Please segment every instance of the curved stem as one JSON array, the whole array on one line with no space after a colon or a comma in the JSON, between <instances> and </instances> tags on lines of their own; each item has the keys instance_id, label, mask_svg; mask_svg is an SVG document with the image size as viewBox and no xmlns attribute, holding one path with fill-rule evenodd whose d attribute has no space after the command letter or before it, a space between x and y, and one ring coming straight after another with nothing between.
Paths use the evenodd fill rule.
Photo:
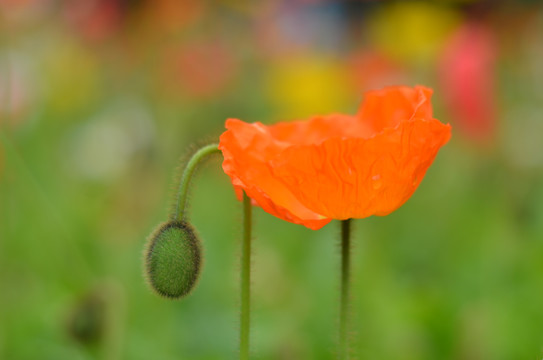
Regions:
<instances>
[{"instance_id":1,"label":"curved stem","mask_svg":"<svg viewBox=\"0 0 543 360\"><path fill-rule=\"evenodd\" d=\"M244 226L243 233L243 238L241 260L241 298L240 321L240 359L243 360L249 359L249 340L250 318L250 277L251 255L251 241L252 213L251 200L244 192L243 199Z\"/></svg>"},{"instance_id":2,"label":"curved stem","mask_svg":"<svg viewBox=\"0 0 543 360\"><path fill-rule=\"evenodd\" d=\"M217 144L211 144L201 148L192 156L184 170L180 183L178 191L177 200L174 217L172 218L181 221L184 217L188 187L193 174L198 164L205 160L208 156L220 151Z\"/></svg>"},{"instance_id":3,"label":"curved stem","mask_svg":"<svg viewBox=\"0 0 543 360\"><path fill-rule=\"evenodd\" d=\"M348 337L349 325L348 327L349 318L350 284L350 239L351 229L350 225L351 219L341 221L341 288L339 328L339 360L348 359L349 344Z\"/></svg>"}]
</instances>

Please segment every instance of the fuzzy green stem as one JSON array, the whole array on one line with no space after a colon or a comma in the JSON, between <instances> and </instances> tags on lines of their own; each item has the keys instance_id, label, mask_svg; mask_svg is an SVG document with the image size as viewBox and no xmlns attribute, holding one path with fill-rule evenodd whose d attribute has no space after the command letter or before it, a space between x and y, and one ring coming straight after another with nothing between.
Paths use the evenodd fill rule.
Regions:
<instances>
[{"instance_id":1,"label":"fuzzy green stem","mask_svg":"<svg viewBox=\"0 0 543 360\"><path fill-rule=\"evenodd\" d=\"M339 359L344 360L349 358L349 340L348 342L349 322L350 282L350 262L351 248L350 243L351 225L350 227L351 219L341 221L341 291L340 306L339 329Z\"/></svg>"},{"instance_id":2,"label":"fuzzy green stem","mask_svg":"<svg viewBox=\"0 0 543 360\"><path fill-rule=\"evenodd\" d=\"M185 213L186 202L189 185L191 179L197 166L203 161L210 155L214 154L220 151L217 144L211 144L201 148L192 156L184 170L180 183L178 190L177 201L174 215L171 219L176 219L182 221L184 217Z\"/></svg>"},{"instance_id":3,"label":"fuzzy green stem","mask_svg":"<svg viewBox=\"0 0 543 360\"><path fill-rule=\"evenodd\" d=\"M244 192L243 199L243 207L244 219L243 238L241 258L241 294L240 329L240 360L245 360L249 359L249 340L250 318L250 278L251 256L251 239L252 213L251 200Z\"/></svg>"}]
</instances>

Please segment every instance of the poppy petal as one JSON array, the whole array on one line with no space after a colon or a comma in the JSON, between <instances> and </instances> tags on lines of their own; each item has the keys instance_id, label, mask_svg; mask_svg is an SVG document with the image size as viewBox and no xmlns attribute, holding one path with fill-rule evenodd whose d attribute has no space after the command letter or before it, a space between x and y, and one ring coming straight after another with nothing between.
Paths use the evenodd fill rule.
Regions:
<instances>
[{"instance_id":1,"label":"poppy petal","mask_svg":"<svg viewBox=\"0 0 543 360\"><path fill-rule=\"evenodd\" d=\"M373 135L373 129L355 116L340 114L330 114L332 115L314 116L308 120L277 123L277 124L268 127L271 136L278 141L286 142L291 145L312 145L321 143L329 138L338 137L369 137Z\"/></svg>"},{"instance_id":2,"label":"poppy petal","mask_svg":"<svg viewBox=\"0 0 543 360\"><path fill-rule=\"evenodd\" d=\"M265 126L259 123L249 124L236 119L228 119L226 123L227 131L221 134L219 148L224 155L223 168L226 174L230 176L239 198L243 189L249 197L267 212L275 216L290 222L301 224L309 228L316 230L327 224L331 219L325 217L310 210L300 203L291 191L273 175L269 161L283 151L289 145L274 140Z\"/></svg>"},{"instance_id":3,"label":"poppy petal","mask_svg":"<svg viewBox=\"0 0 543 360\"><path fill-rule=\"evenodd\" d=\"M373 128L374 133L380 132L386 128L394 128L402 121L409 120L415 117L429 119L433 118L432 111L432 106L430 101L433 91L429 88L422 86L417 86L413 88L405 86L390 86L382 89L369 91L365 93L364 100L359 108L358 115L362 122Z\"/></svg>"},{"instance_id":4,"label":"poppy petal","mask_svg":"<svg viewBox=\"0 0 543 360\"><path fill-rule=\"evenodd\" d=\"M322 215L335 219L362 218L374 215L387 215L401 206L415 191L438 151L450 139L450 126L441 124L437 119L428 120L418 118L400 123L396 128L389 128L369 139L353 138L348 139L332 138L320 144L311 146L293 146L284 151L283 156L272 161L273 176L281 181L298 199L306 207Z\"/></svg>"}]
</instances>

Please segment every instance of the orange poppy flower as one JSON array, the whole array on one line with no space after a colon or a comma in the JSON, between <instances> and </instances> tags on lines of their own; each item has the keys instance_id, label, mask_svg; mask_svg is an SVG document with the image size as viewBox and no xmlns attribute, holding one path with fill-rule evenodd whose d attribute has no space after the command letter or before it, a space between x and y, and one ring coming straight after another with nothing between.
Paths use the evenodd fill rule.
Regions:
<instances>
[{"instance_id":1,"label":"orange poppy flower","mask_svg":"<svg viewBox=\"0 0 543 360\"><path fill-rule=\"evenodd\" d=\"M257 204L269 213L287 221L303 225L312 229L319 229L333 219L363 218L373 215L384 216L399 208L415 191L440 148L448 141L451 135L451 127L433 118L430 98L433 90L420 86L413 87L397 86L368 92L356 115L333 114L313 117L306 121L295 121L266 126L258 122L250 124L236 119L227 119L226 124L227 131L221 134L219 148L224 155L223 169L230 177L240 199L243 191Z\"/></svg>"}]
</instances>

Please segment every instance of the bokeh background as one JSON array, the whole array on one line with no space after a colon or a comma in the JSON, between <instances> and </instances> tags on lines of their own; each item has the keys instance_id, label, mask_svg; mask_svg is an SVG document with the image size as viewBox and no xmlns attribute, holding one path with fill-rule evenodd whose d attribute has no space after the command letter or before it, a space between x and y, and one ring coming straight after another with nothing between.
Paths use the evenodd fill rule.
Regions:
<instances>
[{"instance_id":1,"label":"bokeh background","mask_svg":"<svg viewBox=\"0 0 543 360\"><path fill-rule=\"evenodd\" d=\"M142 252L147 234L167 217L173 199L177 166L199 145L218 140L227 117L270 123L330 112L355 113L364 91L392 84L421 84L434 88L435 117L453 126L453 137L439 154L413 198L392 215L354 221L353 358L379 360L439 359L486 360L542 359L543 346L543 6L540 1L391 1L81 0L0 0L0 360L64 359L232 359L237 357L239 245L241 209L218 158L200 170L192 189L190 216L205 245L205 265L198 288L184 301L169 302L150 293L142 277ZM336 345L339 259L339 225L334 221L318 232L281 221L255 208L253 276L252 350L257 359L331 359Z\"/></svg>"}]
</instances>

